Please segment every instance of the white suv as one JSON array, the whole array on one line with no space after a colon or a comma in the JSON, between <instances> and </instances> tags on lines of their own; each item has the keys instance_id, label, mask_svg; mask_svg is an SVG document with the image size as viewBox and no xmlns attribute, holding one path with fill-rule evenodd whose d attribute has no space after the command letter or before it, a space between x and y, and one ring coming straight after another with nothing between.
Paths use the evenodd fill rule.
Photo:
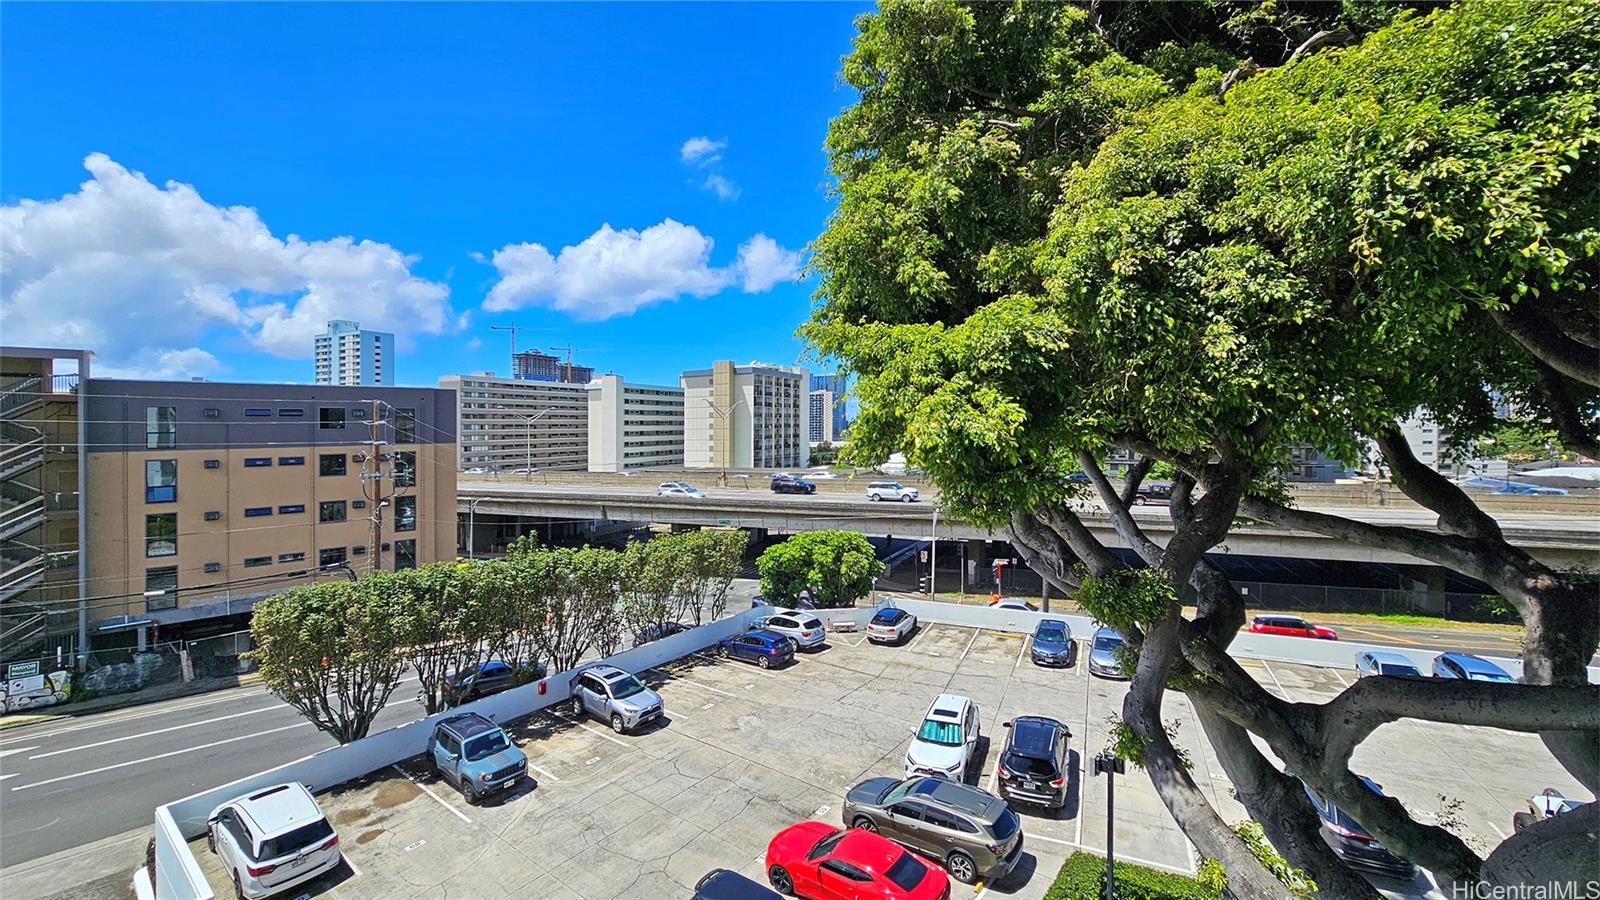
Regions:
<instances>
[{"instance_id":1,"label":"white suv","mask_svg":"<svg viewBox=\"0 0 1600 900\"><path fill-rule=\"evenodd\" d=\"M208 817L208 845L230 874L237 897L261 898L298 886L337 866L343 860L338 837L306 787L298 782L262 789L218 806Z\"/></svg>"},{"instance_id":2,"label":"white suv","mask_svg":"<svg viewBox=\"0 0 1600 900\"><path fill-rule=\"evenodd\" d=\"M821 620L812 614L791 609L780 609L767 616L753 620L752 627L774 632L787 637L794 641L798 649L807 650L822 646L826 640L826 630Z\"/></svg>"},{"instance_id":3,"label":"white suv","mask_svg":"<svg viewBox=\"0 0 1600 900\"><path fill-rule=\"evenodd\" d=\"M904 760L906 777L930 776L957 782L963 781L975 758L981 735L978 706L970 699L960 695L940 694L931 704L920 727L910 743Z\"/></svg>"},{"instance_id":4,"label":"white suv","mask_svg":"<svg viewBox=\"0 0 1600 900\"><path fill-rule=\"evenodd\" d=\"M920 499L918 489L908 488L898 482L888 481L871 482L866 489L866 497L872 501L881 501L885 499L907 502L914 502Z\"/></svg>"}]
</instances>

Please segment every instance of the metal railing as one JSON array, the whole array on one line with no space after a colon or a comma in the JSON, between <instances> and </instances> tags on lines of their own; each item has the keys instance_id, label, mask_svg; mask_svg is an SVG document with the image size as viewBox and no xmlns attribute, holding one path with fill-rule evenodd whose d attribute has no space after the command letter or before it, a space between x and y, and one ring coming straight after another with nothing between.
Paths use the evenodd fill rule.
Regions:
<instances>
[{"instance_id":1,"label":"metal railing","mask_svg":"<svg viewBox=\"0 0 1600 900\"><path fill-rule=\"evenodd\" d=\"M11 566L0 572L0 603L4 603L32 587L42 580L47 567L46 557L41 554Z\"/></svg>"},{"instance_id":2,"label":"metal railing","mask_svg":"<svg viewBox=\"0 0 1600 900\"><path fill-rule=\"evenodd\" d=\"M29 501L14 505L0 513L0 540L6 540L30 530L43 522L45 515L45 500L41 495Z\"/></svg>"},{"instance_id":3,"label":"metal railing","mask_svg":"<svg viewBox=\"0 0 1600 900\"><path fill-rule=\"evenodd\" d=\"M43 398L44 379L38 375L20 381L0 395L0 416L8 416L16 410L39 401Z\"/></svg>"}]
</instances>

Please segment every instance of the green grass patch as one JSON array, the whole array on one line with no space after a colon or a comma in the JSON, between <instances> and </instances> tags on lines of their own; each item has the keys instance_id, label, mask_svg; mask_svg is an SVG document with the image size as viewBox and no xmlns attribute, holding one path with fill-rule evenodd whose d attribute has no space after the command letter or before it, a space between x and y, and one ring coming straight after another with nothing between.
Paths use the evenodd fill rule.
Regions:
<instances>
[{"instance_id":1,"label":"green grass patch","mask_svg":"<svg viewBox=\"0 0 1600 900\"><path fill-rule=\"evenodd\" d=\"M1116 888L1115 895L1120 900L1219 900L1220 893L1187 876L1165 872L1134 864L1118 861L1115 865ZM1100 900L1104 896L1105 858L1079 850L1067 858L1045 896L1045 900Z\"/></svg>"}]
</instances>

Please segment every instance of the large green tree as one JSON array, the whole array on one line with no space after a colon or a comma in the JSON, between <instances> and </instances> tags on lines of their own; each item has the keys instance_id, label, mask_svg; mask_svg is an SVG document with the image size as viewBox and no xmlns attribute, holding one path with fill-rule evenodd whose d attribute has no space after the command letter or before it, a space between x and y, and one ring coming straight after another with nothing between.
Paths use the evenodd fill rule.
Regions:
<instances>
[{"instance_id":1,"label":"large green tree","mask_svg":"<svg viewBox=\"0 0 1600 900\"><path fill-rule=\"evenodd\" d=\"M863 18L842 75L859 97L831 123L827 142L838 207L812 248L820 301L804 336L855 373L860 409L845 455L871 461L901 449L938 482L949 505L976 522L1006 526L1029 563L1064 590L1101 581L1099 616L1127 636L1139 659L1123 711L1156 789L1188 837L1227 868L1235 894L1267 897L1283 890L1204 798L1160 725L1160 702L1169 687L1187 692L1243 803L1278 848L1332 897L1374 895L1327 851L1304 793L1256 748L1252 735L1396 850L1450 881L1585 878L1600 810L1526 829L1483 860L1449 829L1415 819L1399 802L1370 794L1348 766L1351 752L1380 723L1406 717L1540 732L1561 763L1592 790L1600 783L1600 696L1584 680L1600 631L1595 591L1517 549L1463 491L1413 458L1396 423L1424 409L1465 441L1494 426L1492 389L1574 448L1594 452L1600 365L1600 307L1595 298L1600 6L1573 2L1472 3L1420 13L1374 4L1060 4L889 2ZM1263 690L1224 652L1243 621L1244 600L1204 557L1242 516L1410 554L1483 580L1518 609L1527 628L1524 685L1366 679L1325 704L1289 704ZM1275 479L1292 446L1308 444L1353 462L1369 437L1404 493L1439 516L1438 530L1382 526L1292 508ZM1160 581L1135 580L1082 523L1066 474L1081 466L1120 539ZM1174 468L1171 539L1158 545L1128 511L1136 485L1158 460ZM1119 490L1095 462L1114 447L1143 455ZM1539 854L1588 827L1588 853Z\"/></svg>"},{"instance_id":2,"label":"large green tree","mask_svg":"<svg viewBox=\"0 0 1600 900\"><path fill-rule=\"evenodd\" d=\"M885 570L871 543L860 533L840 530L817 530L798 533L764 551L757 561L762 595L779 605L793 604L803 591L821 608L849 607L872 590L875 580Z\"/></svg>"}]
</instances>

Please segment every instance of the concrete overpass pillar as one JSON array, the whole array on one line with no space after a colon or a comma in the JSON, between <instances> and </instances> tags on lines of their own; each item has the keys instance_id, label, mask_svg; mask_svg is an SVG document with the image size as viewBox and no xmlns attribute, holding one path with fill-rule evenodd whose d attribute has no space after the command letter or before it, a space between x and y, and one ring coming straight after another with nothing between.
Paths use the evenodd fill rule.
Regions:
<instances>
[{"instance_id":1,"label":"concrete overpass pillar","mask_svg":"<svg viewBox=\"0 0 1600 900\"><path fill-rule=\"evenodd\" d=\"M1447 610L1445 591L1446 585L1446 573L1443 568L1435 566L1415 568L1415 577L1408 578L1408 588L1415 611L1422 614L1444 616Z\"/></svg>"},{"instance_id":2,"label":"concrete overpass pillar","mask_svg":"<svg viewBox=\"0 0 1600 900\"><path fill-rule=\"evenodd\" d=\"M969 539L964 542L964 555L963 592L968 584L974 588L983 583L981 579L988 570L987 541L980 539Z\"/></svg>"}]
</instances>

